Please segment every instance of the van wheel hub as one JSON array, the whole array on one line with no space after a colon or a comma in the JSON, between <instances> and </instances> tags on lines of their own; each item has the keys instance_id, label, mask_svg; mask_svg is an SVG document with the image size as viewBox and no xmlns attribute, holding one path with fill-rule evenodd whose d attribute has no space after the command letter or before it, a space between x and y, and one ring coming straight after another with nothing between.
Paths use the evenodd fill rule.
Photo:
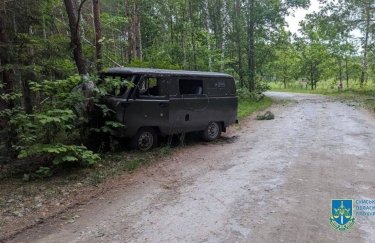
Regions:
<instances>
[{"instance_id":1,"label":"van wheel hub","mask_svg":"<svg viewBox=\"0 0 375 243\"><path fill-rule=\"evenodd\" d=\"M138 140L138 148L143 151L146 151L152 148L153 144L154 144L153 140L153 135L149 132L145 132L141 134Z\"/></svg>"},{"instance_id":2,"label":"van wheel hub","mask_svg":"<svg viewBox=\"0 0 375 243\"><path fill-rule=\"evenodd\" d=\"M209 138L215 139L216 138L217 138L220 132L220 130L219 125L215 122L213 122L209 124L208 129L208 134Z\"/></svg>"}]
</instances>

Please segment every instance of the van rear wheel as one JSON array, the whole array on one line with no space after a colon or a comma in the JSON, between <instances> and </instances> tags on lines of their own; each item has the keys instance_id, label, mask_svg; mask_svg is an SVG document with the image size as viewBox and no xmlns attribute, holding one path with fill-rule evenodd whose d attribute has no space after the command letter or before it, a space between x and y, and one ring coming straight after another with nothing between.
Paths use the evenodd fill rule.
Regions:
<instances>
[{"instance_id":1,"label":"van rear wheel","mask_svg":"<svg viewBox=\"0 0 375 243\"><path fill-rule=\"evenodd\" d=\"M220 124L217 122L210 122L207 127L203 132L203 139L206 141L213 141L217 139L221 136L222 129Z\"/></svg>"},{"instance_id":2,"label":"van rear wheel","mask_svg":"<svg viewBox=\"0 0 375 243\"><path fill-rule=\"evenodd\" d=\"M137 133L132 139L132 147L135 149L142 151L148 151L155 147L157 145L158 139L155 129L151 128L141 128Z\"/></svg>"}]
</instances>

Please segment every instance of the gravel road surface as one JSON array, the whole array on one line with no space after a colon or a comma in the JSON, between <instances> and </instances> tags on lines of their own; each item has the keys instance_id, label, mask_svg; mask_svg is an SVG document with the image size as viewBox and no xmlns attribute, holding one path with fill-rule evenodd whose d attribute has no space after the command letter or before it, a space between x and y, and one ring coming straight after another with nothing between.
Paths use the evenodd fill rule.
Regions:
<instances>
[{"instance_id":1,"label":"gravel road surface","mask_svg":"<svg viewBox=\"0 0 375 243\"><path fill-rule=\"evenodd\" d=\"M140 169L132 175L132 182L108 192L88 203L72 210L75 220L68 222L57 218L19 234L13 241L18 242L284 242L375 242L375 217L356 217L354 226L348 232L337 232L330 225L331 200L337 198L364 199L375 199L375 119L371 114L360 108L324 96L316 95L269 92L266 94L277 101L270 109L275 115L275 119L268 121L258 121L251 117L242 121L239 127L234 127L217 143L195 143L175 151L165 159Z\"/></svg>"}]
</instances>

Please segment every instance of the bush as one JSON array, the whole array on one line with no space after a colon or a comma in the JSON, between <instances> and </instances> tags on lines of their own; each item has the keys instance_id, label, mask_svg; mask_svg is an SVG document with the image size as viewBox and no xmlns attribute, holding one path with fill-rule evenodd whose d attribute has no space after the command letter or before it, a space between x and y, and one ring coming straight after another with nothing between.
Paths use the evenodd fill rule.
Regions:
<instances>
[{"instance_id":1,"label":"bush","mask_svg":"<svg viewBox=\"0 0 375 243\"><path fill-rule=\"evenodd\" d=\"M8 141L7 148L13 150L17 158L29 162L36 158L40 161L46 161L51 167L67 163L73 163L83 165L92 165L99 161L100 157L86 147L80 144L81 124L87 124L87 114L83 115L77 112L77 104L87 104L92 98L88 98L84 97L81 91L75 87L83 83L80 76L74 76L65 80L51 81L31 82L30 84L33 95L40 98L39 105L35 106L32 114L27 114L20 105L16 105L11 109L5 109L0 112L0 119L5 120L7 125L2 131L6 136ZM2 94L0 99L13 99L15 104L21 104L20 96L16 94ZM42 174L51 174L44 168L37 170ZM116 127L116 124L106 123L106 127ZM100 130L107 131L109 128L105 129Z\"/></svg>"},{"instance_id":2,"label":"bush","mask_svg":"<svg viewBox=\"0 0 375 243\"><path fill-rule=\"evenodd\" d=\"M237 89L237 93L240 99L247 100L253 100L257 101L261 100L264 96L264 92L270 89L270 88L269 84L265 81L261 80L258 79L255 84L255 90L253 91L249 91L247 87L244 87Z\"/></svg>"},{"instance_id":3,"label":"bush","mask_svg":"<svg viewBox=\"0 0 375 243\"><path fill-rule=\"evenodd\" d=\"M255 92L251 92L247 89L245 88L241 88L237 90L237 93L240 99L243 100L253 100L257 101L261 100L264 96L265 95L261 92L259 92L253 91Z\"/></svg>"}]
</instances>

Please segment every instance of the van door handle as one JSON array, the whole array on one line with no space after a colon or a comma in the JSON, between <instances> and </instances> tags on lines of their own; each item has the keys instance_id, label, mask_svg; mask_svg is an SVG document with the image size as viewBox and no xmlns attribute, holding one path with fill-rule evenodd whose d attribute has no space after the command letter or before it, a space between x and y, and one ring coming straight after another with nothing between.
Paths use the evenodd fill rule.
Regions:
<instances>
[{"instance_id":1,"label":"van door handle","mask_svg":"<svg viewBox=\"0 0 375 243\"><path fill-rule=\"evenodd\" d=\"M159 103L159 107L164 108L168 107L168 103Z\"/></svg>"}]
</instances>

